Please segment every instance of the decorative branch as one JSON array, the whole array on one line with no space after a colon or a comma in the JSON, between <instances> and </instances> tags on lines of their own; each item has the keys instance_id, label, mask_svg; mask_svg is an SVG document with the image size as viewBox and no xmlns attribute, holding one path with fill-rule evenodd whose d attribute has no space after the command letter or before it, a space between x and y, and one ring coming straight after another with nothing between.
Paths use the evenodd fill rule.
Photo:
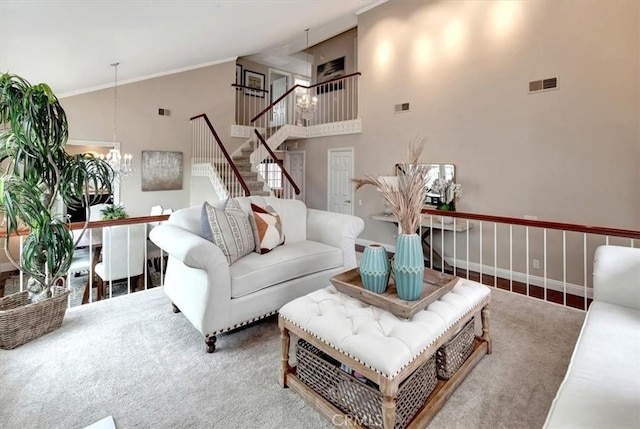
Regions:
<instances>
[{"instance_id":1,"label":"decorative branch","mask_svg":"<svg viewBox=\"0 0 640 429\"><path fill-rule=\"evenodd\" d=\"M376 186L383 194L384 198L388 201L391 211L398 221L402 233L411 234L418 230L421 219L421 210L426 196L425 177L426 173L424 169L418 166L420 157L424 149L425 143L425 138L415 138L411 142L407 150L405 161L399 165L405 174L398 177L398 186L396 187L384 180L367 173L364 178L355 178L351 179L357 190L366 185Z\"/></svg>"}]
</instances>

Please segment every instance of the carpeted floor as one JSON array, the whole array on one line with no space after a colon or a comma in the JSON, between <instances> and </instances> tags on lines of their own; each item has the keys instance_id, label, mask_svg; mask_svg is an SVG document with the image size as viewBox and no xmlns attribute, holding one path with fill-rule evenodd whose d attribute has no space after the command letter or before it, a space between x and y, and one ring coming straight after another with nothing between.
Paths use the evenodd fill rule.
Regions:
<instances>
[{"instance_id":1,"label":"carpeted floor","mask_svg":"<svg viewBox=\"0 0 640 429\"><path fill-rule=\"evenodd\" d=\"M293 392L278 385L279 343L276 319L272 318L229 334L219 335L215 354L206 354L202 337L181 314L173 314L161 287L68 310L62 328L12 351L0 350L0 428L82 428L109 415L113 415L117 428L329 428L334 426ZM567 367L584 315L580 312L495 289L491 317L493 354L485 356L431 423L430 428L540 428Z\"/></svg>"}]
</instances>

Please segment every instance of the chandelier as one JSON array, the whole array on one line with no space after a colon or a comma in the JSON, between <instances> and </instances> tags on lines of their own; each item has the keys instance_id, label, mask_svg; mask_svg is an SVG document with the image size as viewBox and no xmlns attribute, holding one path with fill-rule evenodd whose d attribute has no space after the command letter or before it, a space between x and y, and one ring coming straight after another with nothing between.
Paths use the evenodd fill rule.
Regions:
<instances>
[{"instance_id":1,"label":"chandelier","mask_svg":"<svg viewBox=\"0 0 640 429\"><path fill-rule=\"evenodd\" d=\"M296 102L296 106L298 110L301 114L302 118L309 122L317 108L318 97L309 95L309 89L306 89L304 94L297 97ZM311 61L308 60L309 36L309 29L306 29L306 48L305 53L308 65L308 69L309 71L308 76L311 76L312 73L311 68Z\"/></svg>"},{"instance_id":2,"label":"chandelier","mask_svg":"<svg viewBox=\"0 0 640 429\"><path fill-rule=\"evenodd\" d=\"M106 160L112 168L117 178L124 178L129 176L133 173L132 160L132 154L121 154L117 140L117 106L118 102L117 91L117 81L118 77L117 72L119 63L117 62L110 65L114 68L114 111L113 134L113 138L114 146L105 157L100 154L100 158Z\"/></svg>"}]
</instances>

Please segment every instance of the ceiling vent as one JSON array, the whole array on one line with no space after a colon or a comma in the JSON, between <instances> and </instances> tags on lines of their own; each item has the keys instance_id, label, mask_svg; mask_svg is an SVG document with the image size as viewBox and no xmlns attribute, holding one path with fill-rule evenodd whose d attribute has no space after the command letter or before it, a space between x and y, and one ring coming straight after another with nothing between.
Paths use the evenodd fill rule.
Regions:
<instances>
[{"instance_id":1,"label":"ceiling vent","mask_svg":"<svg viewBox=\"0 0 640 429\"><path fill-rule=\"evenodd\" d=\"M557 89L558 81L557 77L552 77L554 78L550 78L539 80L529 82L529 93L553 90Z\"/></svg>"}]
</instances>

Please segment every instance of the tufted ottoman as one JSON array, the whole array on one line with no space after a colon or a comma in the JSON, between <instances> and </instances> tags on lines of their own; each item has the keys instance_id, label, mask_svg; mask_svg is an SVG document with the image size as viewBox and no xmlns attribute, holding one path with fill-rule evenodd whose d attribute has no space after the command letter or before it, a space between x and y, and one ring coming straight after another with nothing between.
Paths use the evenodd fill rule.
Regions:
<instances>
[{"instance_id":1,"label":"tufted ottoman","mask_svg":"<svg viewBox=\"0 0 640 429\"><path fill-rule=\"evenodd\" d=\"M479 283L460 278L452 291L431 304L424 310L417 313L410 319L399 318L389 312L338 292L333 286L321 289L292 301L282 307L279 313L279 325L281 332L281 358L280 385L291 388L327 417L336 425L381 427L387 429L408 425L396 418L396 402L402 383L427 365L435 352L477 314L481 313L483 335L476 338L472 354L450 379L438 381L434 390L417 410L408 427L423 427L428 423L470 371L484 355L491 352L491 343L489 335L489 315L490 289ZM381 412L365 419L342 411L327 399L303 382L289 363L290 332L300 338L329 359L334 359L366 377L379 391L381 397Z\"/></svg>"}]
</instances>

